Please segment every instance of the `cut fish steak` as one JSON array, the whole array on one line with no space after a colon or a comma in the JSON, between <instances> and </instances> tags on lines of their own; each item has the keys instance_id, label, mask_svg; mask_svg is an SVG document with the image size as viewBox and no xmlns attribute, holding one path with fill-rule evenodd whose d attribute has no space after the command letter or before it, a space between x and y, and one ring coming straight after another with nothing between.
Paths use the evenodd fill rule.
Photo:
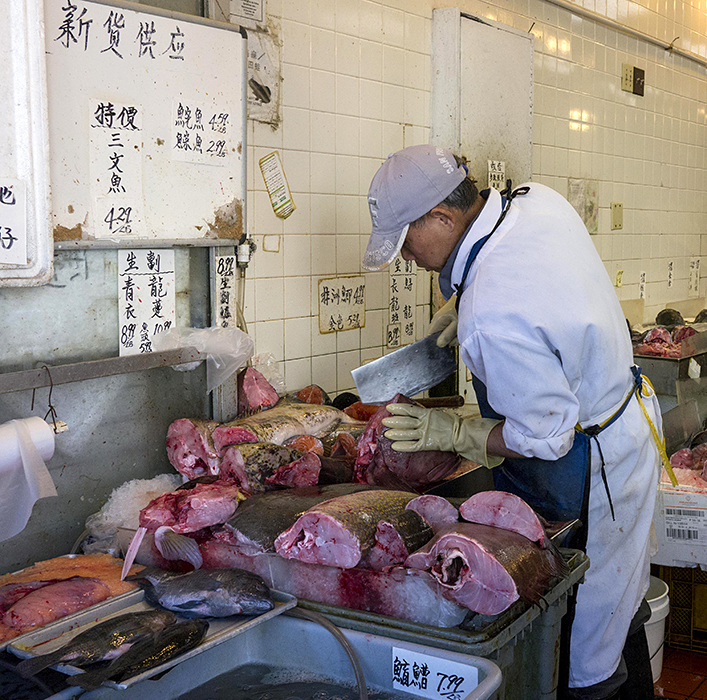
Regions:
<instances>
[{"instance_id":1,"label":"cut fish steak","mask_svg":"<svg viewBox=\"0 0 707 700\"><path fill-rule=\"evenodd\" d=\"M552 577L566 575L566 566L555 548L543 549L527 538L513 531L474 523L458 523L442 529L428 544L408 557L406 566L416 569L429 570L455 601L476 612L487 615L495 615L505 610L518 599L537 604L546 591Z\"/></svg>"},{"instance_id":2,"label":"cut fish steak","mask_svg":"<svg viewBox=\"0 0 707 700\"><path fill-rule=\"evenodd\" d=\"M293 525L275 539L275 550L283 557L313 564L322 564L344 568L351 568L357 565L374 544L377 526L381 520L387 520L404 510L407 503L414 498L414 494L407 491L371 490L337 497L314 506L296 520Z\"/></svg>"},{"instance_id":3,"label":"cut fish steak","mask_svg":"<svg viewBox=\"0 0 707 700\"><path fill-rule=\"evenodd\" d=\"M277 392L267 380L259 371L252 367L248 367L238 373L237 380L237 387L238 407L239 415L255 412L272 407L279 401L279 396Z\"/></svg>"},{"instance_id":4,"label":"cut fish steak","mask_svg":"<svg viewBox=\"0 0 707 700\"><path fill-rule=\"evenodd\" d=\"M459 512L455 506L443 497L431 494L424 494L412 500L407 504L406 509L414 511L424 519L435 532L445 526L458 522L459 518Z\"/></svg>"},{"instance_id":5,"label":"cut fish steak","mask_svg":"<svg viewBox=\"0 0 707 700\"><path fill-rule=\"evenodd\" d=\"M409 555L423 546L433 537L433 531L426 521L414 511L406 509L397 513L388 519L379 521L376 528L375 543L361 563L365 567L380 571L386 570L390 567L403 564Z\"/></svg>"}]
</instances>

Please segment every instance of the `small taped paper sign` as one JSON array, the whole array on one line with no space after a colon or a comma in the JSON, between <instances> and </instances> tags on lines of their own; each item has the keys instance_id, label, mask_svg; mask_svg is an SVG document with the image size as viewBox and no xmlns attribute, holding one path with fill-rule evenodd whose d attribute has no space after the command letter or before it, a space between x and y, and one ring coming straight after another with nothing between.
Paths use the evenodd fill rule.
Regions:
<instances>
[{"instance_id":1,"label":"small taped paper sign","mask_svg":"<svg viewBox=\"0 0 707 700\"><path fill-rule=\"evenodd\" d=\"M259 164L264 181L270 198L274 213L280 218L285 219L295 210L295 207L290 190L278 152L274 151L259 160Z\"/></svg>"},{"instance_id":2,"label":"small taped paper sign","mask_svg":"<svg viewBox=\"0 0 707 700\"><path fill-rule=\"evenodd\" d=\"M392 647L392 685L394 689L415 695L436 700L461 700L469 695L479 684L477 667L439 657L418 653L404 648Z\"/></svg>"}]
</instances>

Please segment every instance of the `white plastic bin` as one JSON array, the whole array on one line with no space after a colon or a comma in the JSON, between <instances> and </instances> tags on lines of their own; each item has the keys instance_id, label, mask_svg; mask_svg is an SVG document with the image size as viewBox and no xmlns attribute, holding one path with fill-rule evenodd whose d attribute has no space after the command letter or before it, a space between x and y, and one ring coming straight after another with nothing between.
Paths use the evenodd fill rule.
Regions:
<instances>
[{"instance_id":1,"label":"white plastic bin","mask_svg":"<svg viewBox=\"0 0 707 700\"><path fill-rule=\"evenodd\" d=\"M651 615L645 627L651 661L652 678L654 683L659 680L662 670L665 633L665 619L669 612L668 585L661 579L651 576L649 589L646 595L646 599L651 609Z\"/></svg>"}]
</instances>

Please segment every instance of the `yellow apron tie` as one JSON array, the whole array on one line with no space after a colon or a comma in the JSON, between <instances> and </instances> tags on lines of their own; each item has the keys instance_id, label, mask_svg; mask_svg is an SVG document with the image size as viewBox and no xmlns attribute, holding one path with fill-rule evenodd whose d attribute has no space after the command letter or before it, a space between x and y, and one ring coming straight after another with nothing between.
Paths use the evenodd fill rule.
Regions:
<instances>
[{"instance_id":1,"label":"yellow apron tie","mask_svg":"<svg viewBox=\"0 0 707 700\"><path fill-rule=\"evenodd\" d=\"M658 450L660 457L673 486L678 486L678 481L675 475L666 452L666 446L664 437L659 434L649 415L640 395L640 386L635 389L638 402L649 425L653 439ZM651 391L655 394L655 391L650 381L646 376L642 376L642 380L647 384Z\"/></svg>"}]
</instances>

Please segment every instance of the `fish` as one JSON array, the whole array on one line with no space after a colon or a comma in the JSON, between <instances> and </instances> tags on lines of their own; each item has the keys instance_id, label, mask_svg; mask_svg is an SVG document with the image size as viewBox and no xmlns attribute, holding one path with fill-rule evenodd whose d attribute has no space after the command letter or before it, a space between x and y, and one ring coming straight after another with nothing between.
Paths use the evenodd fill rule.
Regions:
<instances>
[{"instance_id":1,"label":"fish","mask_svg":"<svg viewBox=\"0 0 707 700\"><path fill-rule=\"evenodd\" d=\"M131 576L129 580L137 582L145 592L145 597L152 605L158 605L183 615L194 617L224 617L234 615L257 615L269 611L274 607L269 589L260 576L238 568L197 570L182 574L160 570L155 567L147 567L138 574Z\"/></svg>"},{"instance_id":2,"label":"fish","mask_svg":"<svg viewBox=\"0 0 707 700\"><path fill-rule=\"evenodd\" d=\"M424 494L412 500L406 505L406 509L415 511L419 515L427 522L435 532L442 527L448 525L458 522L459 518L459 511L450 501L443 497L431 494Z\"/></svg>"},{"instance_id":3,"label":"fish","mask_svg":"<svg viewBox=\"0 0 707 700\"><path fill-rule=\"evenodd\" d=\"M388 519L379 521L376 527L375 542L373 546L362 561L361 566L379 571L383 571L392 566L403 564L409 555L423 546L433 537L433 530L425 520L413 510L406 509L397 513Z\"/></svg>"},{"instance_id":4,"label":"fish","mask_svg":"<svg viewBox=\"0 0 707 700\"><path fill-rule=\"evenodd\" d=\"M208 629L208 622L201 619L181 621L169 626L151 637L136 643L122 655L112 661L106 668L87 671L67 678L66 682L72 686L80 686L87 690L94 690L104 682L114 678L120 682L166 662L198 646L205 636Z\"/></svg>"},{"instance_id":5,"label":"fish","mask_svg":"<svg viewBox=\"0 0 707 700\"><path fill-rule=\"evenodd\" d=\"M542 523L535 511L517 495L501 491L490 490L475 494L461 504L459 508L459 513L463 519L470 522L494 526L516 532L539 544L543 548L553 546L547 535Z\"/></svg>"},{"instance_id":6,"label":"fish","mask_svg":"<svg viewBox=\"0 0 707 700\"><path fill-rule=\"evenodd\" d=\"M213 529L213 540L238 547L239 552L249 555L275 551L275 540L283 531L292 526L303 513L313 506L334 497L365 490L371 490L369 486L350 483L324 485L267 492L255 495L243 502L231 519L221 526Z\"/></svg>"},{"instance_id":7,"label":"fish","mask_svg":"<svg viewBox=\"0 0 707 700\"><path fill-rule=\"evenodd\" d=\"M405 562L405 567L429 571L454 601L473 611L486 615L494 615L504 611L519 599L535 604L539 603L553 577L567 576L567 567L556 548L542 549L538 544L513 531L476 523L461 522L444 527L423 547L410 555Z\"/></svg>"},{"instance_id":8,"label":"fish","mask_svg":"<svg viewBox=\"0 0 707 700\"><path fill-rule=\"evenodd\" d=\"M215 448L211 437L213 430L219 426L220 422L196 419L181 418L171 423L167 430L166 443L167 456L170 463L177 471L190 479L211 474L218 474L220 470L220 456ZM250 440L252 436L249 434L243 438L243 442Z\"/></svg>"},{"instance_id":9,"label":"fish","mask_svg":"<svg viewBox=\"0 0 707 700\"><path fill-rule=\"evenodd\" d=\"M27 678L54 664L61 663L70 663L75 666L80 666L113 659L126 652L133 644L149 635L153 634L176 622L177 618L172 612L165 610L148 610L116 616L103 621L78 634L66 644L50 653L26 659L18 665L17 670L23 677Z\"/></svg>"},{"instance_id":10,"label":"fish","mask_svg":"<svg viewBox=\"0 0 707 700\"><path fill-rule=\"evenodd\" d=\"M202 562L197 543L184 535L225 521L233 515L240 501L244 496L238 487L230 481L220 480L205 484L192 480L192 488L186 489L187 483L175 491L160 495L140 511L139 526L126 552L122 575L123 580L134 561L145 534L152 531L155 535L155 543L161 555L166 559L187 561L198 569Z\"/></svg>"},{"instance_id":11,"label":"fish","mask_svg":"<svg viewBox=\"0 0 707 700\"><path fill-rule=\"evenodd\" d=\"M110 589L100 580L96 578L75 576L32 591L13 604L4 614L2 621L8 627L24 631L33 627L41 626L70 614L77 612L106 599L111 595Z\"/></svg>"},{"instance_id":12,"label":"fish","mask_svg":"<svg viewBox=\"0 0 707 700\"><path fill-rule=\"evenodd\" d=\"M332 406L303 403L292 401L280 401L276 406L253 415L224 424L214 429L212 433L213 443L218 453L224 446L245 442L269 442L281 445L290 438L299 435L309 435L322 438L342 423L362 427L362 423L353 419ZM245 429L256 439L243 440L238 438Z\"/></svg>"},{"instance_id":13,"label":"fish","mask_svg":"<svg viewBox=\"0 0 707 700\"><path fill-rule=\"evenodd\" d=\"M290 447L268 442L259 442L233 445L225 448L223 452L222 471L229 479L233 479L245 494L252 495L266 490L266 479L273 476L280 468L293 463L303 457L303 452ZM313 484L317 481L319 461L314 460L312 465L315 470ZM298 484L303 486L310 485L312 479L307 479L310 483Z\"/></svg>"},{"instance_id":14,"label":"fish","mask_svg":"<svg viewBox=\"0 0 707 700\"><path fill-rule=\"evenodd\" d=\"M53 584L66 579L51 579L49 580L41 580L6 584L0 587L0 613L6 612L11 606L29 593L40 588Z\"/></svg>"},{"instance_id":15,"label":"fish","mask_svg":"<svg viewBox=\"0 0 707 700\"><path fill-rule=\"evenodd\" d=\"M441 481L458 467L461 458L453 452L432 451L412 452L398 452L392 449L392 442L383 435L386 430L381 421L391 415L384 404L369 420L365 431L358 443L355 471L355 479L361 483L393 488L413 488L419 490L433 483ZM414 403L411 399L399 394L390 403Z\"/></svg>"},{"instance_id":16,"label":"fish","mask_svg":"<svg viewBox=\"0 0 707 700\"><path fill-rule=\"evenodd\" d=\"M312 404L323 405L331 405L332 402L327 392L317 385L313 384L303 388L294 397L303 402Z\"/></svg>"},{"instance_id":17,"label":"fish","mask_svg":"<svg viewBox=\"0 0 707 700\"><path fill-rule=\"evenodd\" d=\"M239 415L251 413L272 407L278 402L280 398L277 392L262 374L253 367L248 367L237 374L237 394Z\"/></svg>"},{"instance_id":18,"label":"fish","mask_svg":"<svg viewBox=\"0 0 707 700\"><path fill-rule=\"evenodd\" d=\"M313 436L305 435L299 435L287 440L284 444L303 453L308 452L313 452L321 456L324 456L324 447L322 442L320 439Z\"/></svg>"},{"instance_id":19,"label":"fish","mask_svg":"<svg viewBox=\"0 0 707 700\"><path fill-rule=\"evenodd\" d=\"M322 564L344 568L354 568L374 545L377 525L382 520L386 520L403 511L407 503L416 496L412 492L377 489L340 496L315 505L297 519L295 523L276 538L275 549L280 556L312 564Z\"/></svg>"}]
</instances>

